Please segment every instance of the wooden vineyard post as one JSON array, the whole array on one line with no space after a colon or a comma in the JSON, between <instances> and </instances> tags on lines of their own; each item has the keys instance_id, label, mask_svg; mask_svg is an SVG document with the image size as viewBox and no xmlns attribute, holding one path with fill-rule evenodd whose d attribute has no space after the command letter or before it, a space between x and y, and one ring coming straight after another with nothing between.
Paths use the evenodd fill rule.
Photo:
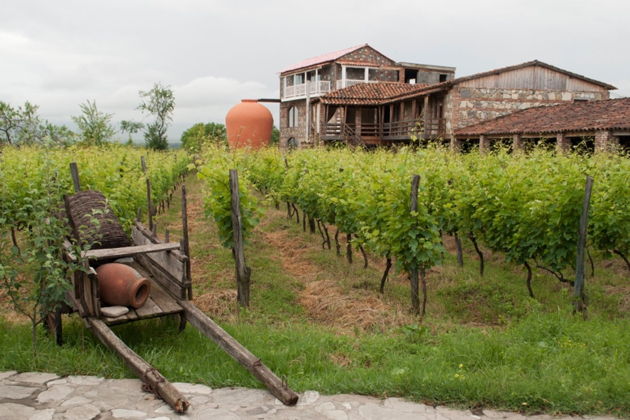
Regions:
<instances>
[{"instance_id":1,"label":"wooden vineyard post","mask_svg":"<svg viewBox=\"0 0 630 420\"><path fill-rule=\"evenodd\" d=\"M153 210L151 192L151 182L148 176L147 171L147 167L145 157L141 155L141 166L146 178L147 198L148 220L149 230L154 232L153 215Z\"/></svg>"},{"instance_id":2,"label":"wooden vineyard post","mask_svg":"<svg viewBox=\"0 0 630 420\"><path fill-rule=\"evenodd\" d=\"M576 269L576 279L574 285L574 310L577 312L582 312L586 316L587 305L584 290L585 276L584 261L588 222L588 215L590 204L590 199L594 180L591 176L587 176L586 180L585 191L582 210L579 227L577 248Z\"/></svg>"},{"instance_id":3,"label":"wooden vineyard post","mask_svg":"<svg viewBox=\"0 0 630 420\"><path fill-rule=\"evenodd\" d=\"M233 254L236 265L237 287L237 300L240 305L245 307L249 307L250 281L251 270L246 266L244 252L244 245L242 227L242 219L240 211L240 202L238 176L238 171L232 168L229 172L229 177L231 196L231 212L233 236L234 245L233 248Z\"/></svg>"},{"instance_id":4,"label":"wooden vineyard post","mask_svg":"<svg viewBox=\"0 0 630 420\"><path fill-rule=\"evenodd\" d=\"M186 278L188 283L187 292L189 301L193 298L192 292L191 273L191 261L189 239L188 223L187 210L187 194L186 187L183 183L182 188L182 210L181 208L182 216L182 248L184 253L187 258L185 263L186 271Z\"/></svg>"},{"instance_id":5,"label":"wooden vineyard post","mask_svg":"<svg viewBox=\"0 0 630 420\"><path fill-rule=\"evenodd\" d=\"M68 165L70 166L70 171L73 183L75 193L80 191L80 182L79 178L78 167L76 162L72 162Z\"/></svg>"},{"instance_id":6,"label":"wooden vineyard post","mask_svg":"<svg viewBox=\"0 0 630 420\"><path fill-rule=\"evenodd\" d=\"M412 311L416 314L420 313L419 292L419 271L416 265L409 270L409 277L411 289L411 297ZM418 207L418 191L420 176L418 175L413 175L412 177L410 199L410 212L416 212Z\"/></svg>"}]
</instances>

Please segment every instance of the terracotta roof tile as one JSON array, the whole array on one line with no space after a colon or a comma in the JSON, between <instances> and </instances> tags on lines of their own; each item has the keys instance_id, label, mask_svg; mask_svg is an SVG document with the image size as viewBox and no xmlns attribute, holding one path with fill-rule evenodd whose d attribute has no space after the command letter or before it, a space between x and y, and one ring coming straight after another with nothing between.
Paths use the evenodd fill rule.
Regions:
<instances>
[{"instance_id":1,"label":"terracotta roof tile","mask_svg":"<svg viewBox=\"0 0 630 420\"><path fill-rule=\"evenodd\" d=\"M456 130L454 135L461 136L531 134L544 134L566 132L580 132L602 130L630 130L630 98L615 99L572 103L531 108L519 111L500 117Z\"/></svg>"},{"instance_id":2,"label":"terracotta roof tile","mask_svg":"<svg viewBox=\"0 0 630 420\"><path fill-rule=\"evenodd\" d=\"M380 82L376 83L360 83L346 88L333 91L318 98L323 104L344 105L378 105L390 102L400 97L422 89L428 85L424 84L411 84L395 82Z\"/></svg>"}]
</instances>

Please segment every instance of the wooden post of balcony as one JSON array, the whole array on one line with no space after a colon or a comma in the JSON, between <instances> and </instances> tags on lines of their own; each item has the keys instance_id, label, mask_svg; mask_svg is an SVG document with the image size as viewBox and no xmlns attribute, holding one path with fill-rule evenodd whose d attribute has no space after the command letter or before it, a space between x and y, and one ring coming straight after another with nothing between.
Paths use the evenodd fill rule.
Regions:
<instances>
[{"instance_id":1,"label":"wooden post of balcony","mask_svg":"<svg viewBox=\"0 0 630 420\"><path fill-rule=\"evenodd\" d=\"M423 109L422 113L423 121L423 130L422 137L426 139L427 138L428 138L430 134L430 130L429 126L430 122L429 109L429 94L424 97Z\"/></svg>"},{"instance_id":2,"label":"wooden post of balcony","mask_svg":"<svg viewBox=\"0 0 630 420\"><path fill-rule=\"evenodd\" d=\"M361 113L361 108L357 108L355 111L355 132L357 136L361 136L361 117L362 111Z\"/></svg>"},{"instance_id":3,"label":"wooden post of balcony","mask_svg":"<svg viewBox=\"0 0 630 420\"><path fill-rule=\"evenodd\" d=\"M378 129L380 141L383 142L384 140L384 111L385 107L381 106L377 108L378 112L378 123L379 129Z\"/></svg>"}]
</instances>

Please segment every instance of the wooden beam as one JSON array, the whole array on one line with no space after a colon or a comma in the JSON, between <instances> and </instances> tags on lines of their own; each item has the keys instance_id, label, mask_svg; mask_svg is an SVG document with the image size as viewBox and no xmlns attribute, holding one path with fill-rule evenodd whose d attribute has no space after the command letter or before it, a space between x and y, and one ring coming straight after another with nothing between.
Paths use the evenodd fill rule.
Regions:
<instances>
[{"instance_id":1,"label":"wooden beam","mask_svg":"<svg viewBox=\"0 0 630 420\"><path fill-rule=\"evenodd\" d=\"M120 356L130 369L147 385L149 389L155 393L165 401L178 413L182 413L186 412L190 404L186 398L160 373L128 347L121 339L117 337L105 323L97 319L92 318L88 318L87 321L90 326L92 331L100 341Z\"/></svg>"},{"instance_id":2,"label":"wooden beam","mask_svg":"<svg viewBox=\"0 0 630 420\"><path fill-rule=\"evenodd\" d=\"M298 395L288 387L286 383L279 378L258 358L232 337L198 308L188 301L179 302L185 311L187 320L202 333L211 339L235 360L243 366L265 385L273 395L286 405L295 405L298 399Z\"/></svg>"},{"instance_id":3,"label":"wooden beam","mask_svg":"<svg viewBox=\"0 0 630 420\"><path fill-rule=\"evenodd\" d=\"M167 243L151 244L116 248L100 249L94 249L83 252L81 257L93 260L112 258L118 258L135 255L149 253L172 250L180 248L180 244L175 242L171 242Z\"/></svg>"}]
</instances>

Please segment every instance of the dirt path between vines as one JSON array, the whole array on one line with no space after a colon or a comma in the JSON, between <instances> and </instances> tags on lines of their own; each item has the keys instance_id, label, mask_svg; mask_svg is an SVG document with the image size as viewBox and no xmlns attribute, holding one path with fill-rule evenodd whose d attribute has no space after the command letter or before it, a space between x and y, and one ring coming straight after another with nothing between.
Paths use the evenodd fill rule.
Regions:
<instances>
[{"instance_id":1,"label":"dirt path between vines","mask_svg":"<svg viewBox=\"0 0 630 420\"><path fill-rule=\"evenodd\" d=\"M308 233L304 233L304 237L294 237L286 230L279 230L272 232L261 232L264 236L267 243L279 251L274 254L284 271L300 281L304 288L300 291L298 300L313 320L326 325L340 328L344 330L357 329L382 331L389 328L410 323L408 315L401 308L391 305L372 291L358 289L344 290L339 285L341 279L335 278L336 274L328 271L310 261L308 254L320 251L319 237L309 242L307 237ZM278 211L269 208L267 217L282 217ZM330 251L330 258L336 258L334 251Z\"/></svg>"}]
</instances>

